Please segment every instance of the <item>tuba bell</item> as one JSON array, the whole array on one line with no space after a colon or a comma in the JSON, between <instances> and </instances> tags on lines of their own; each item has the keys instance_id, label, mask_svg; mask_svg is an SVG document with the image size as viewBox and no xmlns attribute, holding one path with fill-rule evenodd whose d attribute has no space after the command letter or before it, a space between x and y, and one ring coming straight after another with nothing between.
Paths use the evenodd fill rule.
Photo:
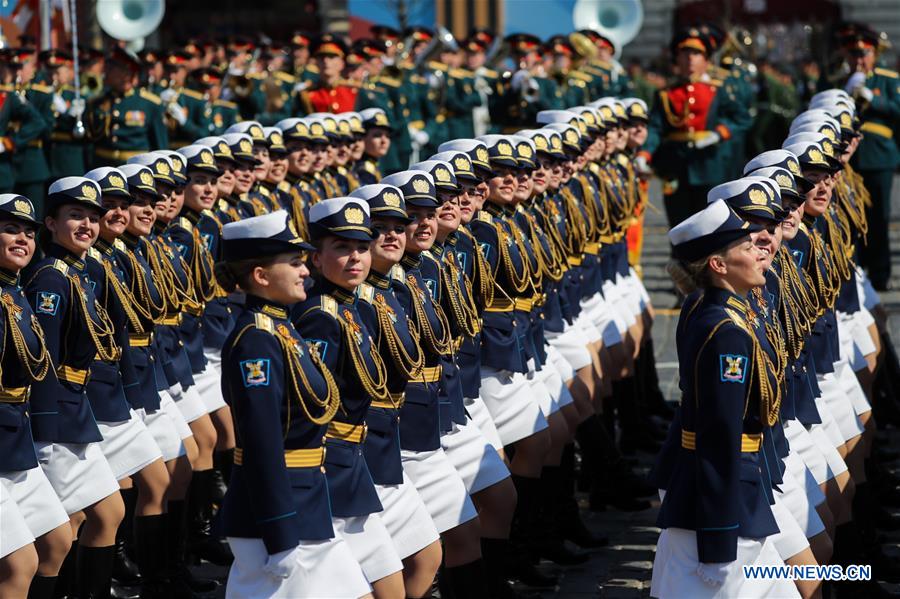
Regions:
<instances>
[{"instance_id":1,"label":"tuba bell","mask_svg":"<svg viewBox=\"0 0 900 599\"><path fill-rule=\"evenodd\" d=\"M104 0L97 3L96 12L97 21L102 30L111 37L126 42L130 50L137 52L143 48L144 39L158 28L163 18L165 11L165 5L164 0Z\"/></svg>"},{"instance_id":2,"label":"tuba bell","mask_svg":"<svg viewBox=\"0 0 900 599\"><path fill-rule=\"evenodd\" d=\"M621 55L622 48L636 37L641 28L643 20L643 8L641 0L577 0L573 9L573 21L576 29L590 29L598 32L607 37L614 43L617 57Z\"/></svg>"}]
</instances>

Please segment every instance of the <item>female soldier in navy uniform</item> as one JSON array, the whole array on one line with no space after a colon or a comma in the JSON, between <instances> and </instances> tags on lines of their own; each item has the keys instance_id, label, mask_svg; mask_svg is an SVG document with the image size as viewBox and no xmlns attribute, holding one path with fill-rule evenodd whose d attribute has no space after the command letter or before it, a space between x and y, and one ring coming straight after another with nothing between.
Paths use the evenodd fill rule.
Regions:
<instances>
[{"instance_id":1,"label":"female soldier in navy uniform","mask_svg":"<svg viewBox=\"0 0 900 599\"><path fill-rule=\"evenodd\" d=\"M367 414L372 401L388 401L387 373L370 333L359 315L355 291L368 275L371 262L369 248L373 235L370 225L368 204L355 198L335 198L315 204L310 210L309 222L316 250L311 257L317 279L306 300L295 307L298 329L313 346L334 376L341 394L341 415L329 424L326 442L327 449L326 468L335 529L345 538L378 597L401 597L403 592L402 564L390 536L380 518L382 507L363 454Z\"/></svg>"},{"instance_id":2,"label":"female soldier in navy uniform","mask_svg":"<svg viewBox=\"0 0 900 599\"><path fill-rule=\"evenodd\" d=\"M27 596L42 599L51 597L62 562L71 545L72 531L65 511L37 460L29 417L29 394L32 383L50 376L51 361L37 320L20 284L19 273L33 258L35 250L35 233L38 225L31 202L23 196L4 194L0 196L0 332L0 343L3 347L0 416L3 426L0 435L0 493L4 494L0 508L0 528L3 532L0 548L0 594L7 596Z\"/></svg>"},{"instance_id":3,"label":"female soldier in navy uniform","mask_svg":"<svg viewBox=\"0 0 900 599\"><path fill-rule=\"evenodd\" d=\"M80 531L76 577L78 596L105 595L109 592L116 530L123 517L124 509L115 476L99 445L102 439L86 393L91 367L96 358L113 362L120 358L121 350L116 344L110 319L97 301L87 276L84 259L99 234L99 220L105 210L100 203L101 190L94 181L80 177L65 177L50 185L47 201L45 258L37 263L26 288L26 295L39 319L55 373L32 385L32 428L40 463L70 518L75 534L82 521L82 510L86 519Z\"/></svg>"},{"instance_id":4,"label":"female soldier in navy uniform","mask_svg":"<svg viewBox=\"0 0 900 599\"><path fill-rule=\"evenodd\" d=\"M223 349L223 391L234 415L238 445L235 454L235 465L223 508L225 532L235 556L227 586L227 597L276 597L368 596L369 586L347 543L333 532L325 468L324 434L341 404L339 387L316 351L312 350L290 322L288 306L306 299L306 252L313 249L297 236L285 211L226 225L223 230L223 261L216 265L217 278L229 293L238 289L246 292L246 302Z\"/></svg>"},{"instance_id":5,"label":"female soldier in navy uniform","mask_svg":"<svg viewBox=\"0 0 900 599\"><path fill-rule=\"evenodd\" d=\"M163 515L169 476L162 459L162 454L153 437L135 410L143 407L142 389L135 360L140 355L130 350L149 343L149 333L145 332L134 305L140 300L130 294L114 246L130 220L129 205L133 198L128 189L125 174L112 167L101 167L88 172L85 177L97 182L101 189L101 203L106 210L100 221L100 233L86 259L87 273L98 301L107 313L114 328L117 345L122 348L122 355L118 363L96 360L91 369L92 377L87 386L87 393L103 436L100 445L122 488L128 490L123 496L128 512L136 517L124 525L134 526L136 555L144 592L149 595L160 592L163 574L156 558L162 553L164 540ZM138 489L136 496L132 488L132 475L136 480Z\"/></svg>"},{"instance_id":6,"label":"female soldier in navy uniform","mask_svg":"<svg viewBox=\"0 0 900 599\"><path fill-rule=\"evenodd\" d=\"M745 579L741 568L745 565L783 565L770 537L778 532L766 492L768 481L761 471L762 430L778 418L781 396L771 368L750 323L754 316L746 299L752 289L765 284L764 255L749 237L761 227L741 220L724 201L715 202L668 233L677 260L669 269L686 290L699 289L704 293L694 308L682 314L678 341L682 387L685 399L681 406L681 446L670 449L676 453L659 517L659 525L664 529L658 542L651 594L657 597L766 596L795 597L799 595L791 580Z\"/></svg>"},{"instance_id":7,"label":"female soldier in navy uniform","mask_svg":"<svg viewBox=\"0 0 900 599\"><path fill-rule=\"evenodd\" d=\"M366 419L369 428L365 444L365 455L384 509L381 517L404 563L404 582L407 597L422 597L429 591L442 558L438 531L410 476L403 469L401 450L404 433L416 429L438 431L437 422L430 428L431 419L416 418L418 406L425 395L425 410L430 399L427 386L421 383L425 362L425 354L419 344L419 333L391 287L394 266L401 260L406 243L405 226L411 221L406 212L401 190L389 185L366 185L353 192L352 196L364 200L369 204L373 230L378 236L371 246L372 266L366 281L358 290L360 314L377 342L379 352L388 372L388 386L391 396L388 402L373 401Z\"/></svg>"}]
</instances>

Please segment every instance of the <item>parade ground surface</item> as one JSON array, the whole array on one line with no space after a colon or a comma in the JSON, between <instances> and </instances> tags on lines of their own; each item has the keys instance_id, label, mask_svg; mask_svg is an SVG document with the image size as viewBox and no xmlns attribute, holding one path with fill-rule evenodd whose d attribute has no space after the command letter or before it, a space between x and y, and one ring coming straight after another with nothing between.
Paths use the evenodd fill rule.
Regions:
<instances>
[{"instance_id":1,"label":"parade ground surface","mask_svg":"<svg viewBox=\"0 0 900 599\"><path fill-rule=\"evenodd\" d=\"M581 565L560 569L560 583L557 588L543 593L544 599L636 599L649 596L654 551L659 530L655 525L658 506L658 500L652 509L639 512L608 511L599 513L584 511L583 516L589 528L610 537L610 546L590 554L592 559ZM660 382L667 399L675 402L678 397L677 360L675 351L674 334L678 316L674 291L665 270L669 249L658 181L651 186L651 204L645 223L645 243L642 263L644 281L657 312L653 333ZM891 316L890 325L893 340L900 340L900 176L895 178L890 229L893 269L892 282L893 290L881 294L882 300ZM900 533L880 533L886 535L885 553L900 559ZM900 447L900 430L892 429L879 434L879 442L888 443L895 448ZM199 570L206 575L226 576L225 569L205 564ZM645 470L649 469L655 456L639 453L634 458ZM900 593L900 585L884 585L889 590ZM540 567L553 570L554 566L546 562ZM889 465L894 472L900 469L897 463ZM220 587L217 596L224 597L224 587Z\"/></svg>"}]
</instances>

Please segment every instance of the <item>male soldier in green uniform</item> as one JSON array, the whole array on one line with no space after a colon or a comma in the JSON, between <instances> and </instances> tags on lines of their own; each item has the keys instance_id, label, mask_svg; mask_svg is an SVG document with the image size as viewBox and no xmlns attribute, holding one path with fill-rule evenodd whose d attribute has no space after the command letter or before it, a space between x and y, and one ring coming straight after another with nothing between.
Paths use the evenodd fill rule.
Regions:
<instances>
[{"instance_id":1,"label":"male soldier in green uniform","mask_svg":"<svg viewBox=\"0 0 900 599\"><path fill-rule=\"evenodd\" d=\"M583 70L594 77L594 87L592 91L596 97L610 96L617 97L625 97L632 93L630 81L626 72L614 57L615 51L615 44L608 38L593 30L585 29L578 32L594 42L598 53L584 66Z\"/></svg>"},{"instance_id":2,"label":"male soldier in green uniform","mask_svg":"<svg viewBox=\"0 0 900 599\"><path fill-rule=\"evenodd\" d=\"M83 115L85 107L85 99L77 97L73 86L74 76L72 55L60 50L49 50L40 53L39 60L52 75L54 91L52 102L54 125L50 135L50 141L45 147L50 169L50 179L54 180L66 176L80 176L88 170L86 162L86 145L83 138L77 138L74 134L77 122Z\"/></svg>"},{"instance_id":3,"label":"male soldier in green uniform","mask_svg":"<svg viewBox=\"0 0 900 599\"><path fill-rule=\"evenodd\" d=\"M14 184L12 161L19 147L26 147L32 141L40 138L45 130L46 124L33 106L23 100L10 83L14 78L17 65L10 51L3 51L0 55L0 102L0 192L12 192Z\"/></svg>"},{"instance_id":4,"label":"male soldier in green uniform","mask_svg":"<svg viewBox=\"0 0 900 599\"><path fill-rule=\"evenodd\" d=\"M94 166L118 166L133 156L153 150L169 148L168 135L163 119L165 109L160 98L148 91L134 88L134 83L141 64L134 54L120 47L115 47L105 61L106 67L105 76L106 86L103 92L89 102L85 115L88 138L94 143Z\"/></svg>"},{"instance_id":5,"label":"male soldier in green uniform","mask_svg":"<svg viewBox=\"0 0 900 599\"><path fill-rule=\"evenodd\" d=\"M293 34L290 44L293 73L296 81L294 93L301 91L297 86L305 86L315 82L318 78L318 71L315 65L310 62L310 38L307 34L298 31Z\"/></svg>"},{"instance_id":6,"label":"male soldier in green uniform","mask_svg":"<svg viewBox=\"0 0 900 599\"><path fill-rule=\"evenodd\" d=\"M566 35L557 35L548 40L544 47L545 64L549 64L547 71L556 82L561 92L563 105L567 107L585 105L598 98L591 97L591 86L594 77L574 67L573 59L577 57L576 50Z\"/></svg>"},{"instance_id":7,"label":"male soldier in green uniform","mask_svg":"<svg viewBox=\"0 0 900 599\"><path fill-rule=\"evenodd\" d=\"M481 104L473 109L473 125L475 137L487 134L499 133L500 111L500 101L502 97L503 83L499 72L487 64L487 51L494 44L496 37L494 32L480 28L472 31L468 39L464 42L464 48L466 52L466 68L474 73L474 87L481 99Z\"/></svg>"},{"instance_id":8,"label":"male soldier in green uniform","mask_svg":"<svg viewBox=\"0 0 900 599\"><path fill-rule=\"evenodd\" d=\"M475 88L475 72L463 67L463 54L459 47L446 49L440 55L440 61L450 67L448 71L448 91L446 99L447 119L447 140L470 138L475 136L473 110L482 105L482 100L478 92ZM436 150L439 143L431 143L432 147Z\"/></svg>"},{"instance_id":9,"label":"male soldier in green uniform","mask_svg":"<svg viewBox=\"0 0 900 599\"><path fill-rule=\"evenodd\" d=\"M563 108L562 93L554 80L547 77L540 59L540 40L531 34L517 33L506 36L505 41L509 48L515 68L502 95L503 131L512 133L523 128L529 128L534 124L537 113L543 110Z\"/></svg>"},{"instance_id":10,"label":"male soldier in green uniform","mask_svg":"<svg viewBox=\"0 0 900 599\"><path fill-rule=\"evenodd\" d=\"M232 125L241 120L237 104L221 98L223 76L221 71L214 67L205 67L194 72L194 78L206 87L206 92L211 104L210 131L212 135L221 135Z\"/></svg>"},{"instance_id":11,"label":"male soldier in green uniform","mask_svg":"<svg viewBox=\"0 0 900 599\"><path fill-rule=\"evenodd\" d=\"M44 126L39 137L19 146L12 158L14 186L14 191L30 199L38 211L42 208L47 184L50 174L42 144L48 139L54 123L52 102L53 90L49 84L33 82L37 67L37 56L33 47L20 47L12 50L12 57L19 67L16 78L17 93L38 112L41 118Z\"/></svg>"},{"instance_id":12,"label":"male soldier in green uniform","mask_svg":"<svg viewBox=\"0 0 900 599\"><path fill-rule=\"evenodd\" d=\"M393 120L400 119L404 111L409 111L406 107L407 99L403 93L403 73L397 69L386 69L384 65L387 52L387 45L383 40L363 39L355 42L354 47L363 62L365 74L357 100L355 110L362 111L371 108L380 108ZM404 169L407 163L401 163L401 158L392 141L392 149L382 160L382 168L388 172L394 172ZM398 145L408 147L410 143L408 129L394 131L399 141Z\"/></svg>"},{"instance_id":13,"label":"male soldier in green uniform","mask_svg":"<svg viewBox=\"0 0 900 599\"><path fill-rule=\"evenodd\" d=\"M854 166L862 176L871 197L871 204L868 210L869 227L866 245L860 248L861 259L876 290L887 290L891 272L891 261L888 232L891 209L890 203L893 174L900 160L893 129L900 118L900 77L897 72L876 66L877 33L865 27L858 26L845 35L841 41L847 62L853 71L844 84L844 89L856 99L863 137L854 157Z\"/></svg>"},{"instance_id":14,"label":"male soldier in green uniform","mask_svg":"<svg viewBox=\"0 0 900 599\"><path fill-rule=\"evenodd\" d=\"M183 51L175 51L166 58L169 86L159 94L165 110L164 122L167 124L170 147L176 149L190 144L196 139L209 135L212 110L203 90L197 89L195 82L188 80L186 66L191 60L191 55Z\"/></svg>"}]
</instances>

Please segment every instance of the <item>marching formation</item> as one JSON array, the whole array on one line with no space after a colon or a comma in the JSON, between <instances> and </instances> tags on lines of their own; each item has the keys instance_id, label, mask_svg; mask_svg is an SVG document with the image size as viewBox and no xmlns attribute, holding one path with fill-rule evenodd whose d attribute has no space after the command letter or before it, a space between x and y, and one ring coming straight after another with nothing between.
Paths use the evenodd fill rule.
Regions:
<instances>
[{"instance_id":1,"label":"marching formation","mask_svg":"<svg viewBox=\"0 0 900 599\"><path fill-rule=\"evenodd\" d=\"M897 73L873 68L877 34L861 26L842 31L841 44L856 62L843 88L821 90L793 121L781 148L765 151L744 164L741 176L717 185L705 193L706 206L674 226L668 234L674 256L668 271L685 297L676 334L682 400L651 475L662 500L658 523L662 530L655 555L651 595L657 597L822 597L823 580L755 579L744 573L743 566L782 565L870 565L873 580L828 582L832 596L888 596L875 580L897 580L897 563L882 553L876 530L900 529L898 519L882 506L896 504L896 480L880 466L872 404L876 372L893 350L885 328L885 311L866 275L857 264L857 249L866 242L870 193L851 163L865 135L874 146L900 105ZM686 36L680 43L702 48L701 36ZM896 165L896 147L885 159Z\"/></svg>"},{"instance_id":2,"label":"marching formation","mask_svg":"<svg viewBox=\"0 0 900 599\"><path fill-rule=\"evenodd\" d=\"M336 35L295 39L294 64L235 39L225 73L216 67L216 47L183 49L157 60L116 48L102 59L103 87L86 100L64 84L72 58L54 51L39 58L55 84L2 90L0 165L15 192L0 195L0 448L0 596L39 598L127 596L129 586L145 599L193 597L216 590L216 582L197 578L188 566L200 559L228 567L227 597L527 597L558 582L537 563L577 564L608 541L583 525L575 487L588 491L589 509L641 510L660 488L660 538L653 575L654 596L819 596L820 584L743 579L741 564L874 563L881 577L897 572L876 550L875 529L900 526L874 501L872 387L885 339L885 314L854 255L867 233L868 191L849 163L860 141L861 120L900 109L896 83L873 96L868 78L815 96L782 148L758 155L729 182L724 164L740 154L728 142L744 128L737 91L701 70L715 37L691 27L672 42L684 75L653 107L623 94L627 82L610 59L611 43L591 31L549 41L554 57L585 62L566 71L565 85L543 76L536 37L509 35L502 46L521 68L494 78L420 27L406 35L381 26L351 49ZM677 337L683 402L674 414L659 392L651 334L654 312L638 273L639 235L651 168L667 179L674 278L686 296ZM660 449L649 485L622 455ZM20 78L34 51L6 51L3 70ZM467 39L468 58L489 55L496 40L484 31ZM265 78L238 65L270 61ZM847 39L863 49L872 39L859 29ZM693 207L705 183L715 184L704 206Z\"/></svg>"}]
</instances>

